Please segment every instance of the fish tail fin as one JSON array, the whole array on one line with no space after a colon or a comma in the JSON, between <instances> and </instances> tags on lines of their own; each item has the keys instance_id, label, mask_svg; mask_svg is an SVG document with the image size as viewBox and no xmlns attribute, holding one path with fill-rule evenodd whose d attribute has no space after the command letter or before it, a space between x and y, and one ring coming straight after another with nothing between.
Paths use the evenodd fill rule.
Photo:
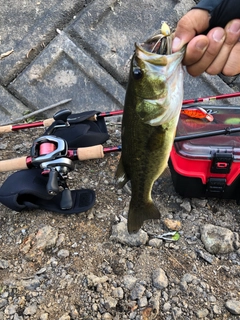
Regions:
<instances>
[{"instance_id":1,"label":"fish tail fin","mask_svg":"<svg viewBox=\"0 0 240 320\"><path fill-rule=\"evenodd\" d=\"M116 180L116 184L118 189L122 188L129 180L125 172L124 167L122 162L122 158L120 158L117 169L115 176Z\"/></svg>"},{"instance_id":2,"label":"fish tail fin","mask_svg":"<svg viewBox=\"0 0 240 320\"><path fill-rule=\"evenodd\" d=\"M134 205L131 200L130 204L128 216L128 232L131 233L137 233L142 226L144 221L146 220L153 219L160 219L160 213L158 209L154 204L153 202L145 203L147 204L142 204Z\"/></svg>"}]
</instances>

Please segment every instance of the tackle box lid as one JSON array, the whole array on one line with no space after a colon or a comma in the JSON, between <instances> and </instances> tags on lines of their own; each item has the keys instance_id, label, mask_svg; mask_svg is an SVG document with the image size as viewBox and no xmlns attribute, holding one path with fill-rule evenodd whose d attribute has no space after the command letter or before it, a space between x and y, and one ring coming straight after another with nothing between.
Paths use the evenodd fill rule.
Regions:
<instances>
[{"instance_id":1,"label":"tackle box lid","mask_svg":"<svg viewBox=\"0 0 240 320\"><path fill-rule=\"evenodd\" d=\"M196 105L197 104L183 108L179 120L177 128L176 137L180 137L190 135L202 133L206 133L223 130L225 134L211 136L194 139L189 139L182 141L175 141L174 146L176 152L185 157L193 159L212 159L215 153L231 153L234 161L240 161L240 106L228 105L206 105L202 104ZM207 114L211 116L212 121L207 120L207 118L194 118L192 112L186 112L186 110L190 110L197 107L202 108ZM227 135L228 129L239 128L239 132L235 132Z\"/></svg>"}]
</instances>

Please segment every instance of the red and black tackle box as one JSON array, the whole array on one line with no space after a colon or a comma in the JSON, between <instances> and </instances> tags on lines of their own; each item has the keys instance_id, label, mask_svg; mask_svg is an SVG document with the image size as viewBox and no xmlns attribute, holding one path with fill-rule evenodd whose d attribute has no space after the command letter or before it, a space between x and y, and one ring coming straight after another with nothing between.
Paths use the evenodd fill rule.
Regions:
<instances>
[{"instance_id":1,"label":"red and black tackle box","mask_svg":"<svg viewBox=\"0 0 240 320\"><path fill-rule=\"evenodd\" d=\"M214 197L228 199L236 199L238 204L240 204L240 106L225 105L217 106L200 104L198 107L202 108L207 113L207 118L193 118L182 111L178 124L176 138L170 155L169 164L174 187L177 193L184 197ZM190 138L189 135L199 136L199 134L207 137ZM209 121L208 115L211 116Z\"/></svg>"}]
</instances>

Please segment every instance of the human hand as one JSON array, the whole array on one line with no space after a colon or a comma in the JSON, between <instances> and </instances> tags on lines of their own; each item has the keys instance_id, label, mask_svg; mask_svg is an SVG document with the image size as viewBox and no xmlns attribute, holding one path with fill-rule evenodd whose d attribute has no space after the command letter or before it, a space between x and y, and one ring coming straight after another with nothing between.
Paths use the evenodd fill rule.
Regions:
<instances>
[{"instance_id":1,"label":"human hand","mask_svg":"<svg viewBox=\"0 0 240 320\"><path fill-rule=\"evenodd\" d=\"M240 54L240 44L239 40L240 36L240 19L234 19L227 24L224 29L220 27L216 27L212 29L206 35L200 34L208 29L210 17L208 11L200 9L194 9L190 11L179 20L175 33L175 37L173 41L173 52L177 51L184 45L188 43L183 61L189 74L193 76L197 76L203 73L204 71L211 75L222 73L227 76L233 76L240 73L240 62L239 58Z\"/></svg>"}]
</instances>

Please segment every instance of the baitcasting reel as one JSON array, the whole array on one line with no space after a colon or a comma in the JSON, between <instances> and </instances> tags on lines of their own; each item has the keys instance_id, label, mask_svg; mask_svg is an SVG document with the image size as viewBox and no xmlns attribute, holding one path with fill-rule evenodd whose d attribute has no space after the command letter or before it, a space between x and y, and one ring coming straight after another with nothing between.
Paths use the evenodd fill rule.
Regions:
<instances>
[{"instance_id":1,"label":"baitcasting reel","mask_svg":"<svg viewBox=\"0 0 240 320\"><path fill-rule=\"evenodd\" d=\"M30 151L31 159L31 163L34 167L43 169L42 174L48 176L47 190L49 194L54 195L58 194L61 186L63 189L61 202L60 204L62 209L69 209L72 207L72 203L71 192L68 187L66 181L68 177L68 173L74 169L74 165L71 159L67 158L68 150L67 142L63 139L55 136L50 135L46 135L38 138L34 141Z\"/></svg>"}]
</instances>

